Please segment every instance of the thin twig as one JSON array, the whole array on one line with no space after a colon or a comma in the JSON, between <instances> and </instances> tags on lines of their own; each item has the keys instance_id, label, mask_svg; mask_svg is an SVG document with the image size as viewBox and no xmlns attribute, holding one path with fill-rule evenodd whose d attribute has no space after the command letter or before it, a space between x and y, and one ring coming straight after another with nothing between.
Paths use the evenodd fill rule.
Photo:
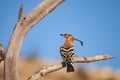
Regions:
<instances>
[{"instance_id":1,"label":"thin twig","mask_svg":"<svg viewBox=\"0 0 120 80\"><path fill-rule=\"evenodd\" d=\"M18 20L22 17L23 13L23 5L20 6L19 15L19 19Z\"/></svg>"}]
</instances>

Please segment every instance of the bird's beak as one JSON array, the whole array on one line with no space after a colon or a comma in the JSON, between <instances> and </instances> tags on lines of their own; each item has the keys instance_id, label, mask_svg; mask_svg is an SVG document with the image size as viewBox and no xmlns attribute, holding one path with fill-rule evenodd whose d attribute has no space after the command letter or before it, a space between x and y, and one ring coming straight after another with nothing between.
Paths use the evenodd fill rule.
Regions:
<instances>
[{"instance_id":1,"label":"bird's beak","mask_svg":"<svg viewBox=\"0 0 120 80\"><path fill-rule=\"evenodd\" d=\"M64 34L60 34L60 36L64 36Z\"/></svg>"},{"instance_id":2,"label":"bird's beak","mask_svg":"<svg viewBox=\"0 0 120 80\"><path fill-rule=\"evenodd\" d=\"M83 46L83 44L84 46L83 41L80 40L75 38L74 40L75 40L81 43L81 46Z\"/></svg>"}]
</instances>

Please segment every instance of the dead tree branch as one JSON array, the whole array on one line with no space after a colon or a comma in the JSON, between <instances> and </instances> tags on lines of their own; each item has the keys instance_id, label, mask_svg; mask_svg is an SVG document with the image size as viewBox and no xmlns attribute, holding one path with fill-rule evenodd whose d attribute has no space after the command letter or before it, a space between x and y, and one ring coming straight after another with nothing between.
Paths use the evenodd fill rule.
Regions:
<instances>
[{"instance_id":1,"label":"dead tree branch","mask_svg":"<svg viewBox=\"0 0 120 80\"><path fill-rule=\"evenodd\" d=\"M23 5L20 6L19 15L19 19L22 17L23 13Z\"/></svg>"},{"instance_id":2,"label":"dead tree branch","mask_svg":"<svg viewBox=\"0 0 120 80\"><path fill-rule=\"evenodd\" d=\"M115 57L104 54L102 54L100 55L91 57L85 58L87 57L74 57L73 59L74 63L78 62L79 63L86 63L98 61L103 60L111 59L115 58Z\"/></svg>"},{"instance_id":3,"label":"dead tree branch","mask_svg":"<svg viewBox=\"0 0 120 80\"><path fill-rule=\"evenodd\" d=\"M22 5L20 8L18 20L17 24L16 24L11 37L9 42L6 54L5 63L5 75L4 73L5 77L4 76L5 80L19 80L18 69L18 61L20 49L25 36L30 29L38 22L43 18L49 13L56 8L59 4L63 2L65 0L42 0L44 1L40 4L29 13L25 15L24 15L22 11L23 9Z\"/></svg>"},{"instance_id":4,"label":"dead tree branch","mask_svg":"<svg viewBox=\"0 0 120 80\"><path fill-rule=\"evenodd\" d=\"M63 68L67 66L63 64L65 63L60 63L58 64L47 67L43 67L45 68L41 69L27 79L28 80L37 80L46 74L53 72L54 72ZM85 63L97 61L110 59L115 58L115 57L104 54L101 54L101 55L90 57L86 58L88 57L78 57L74 56L73 59L73 63Z\"/></svg>"}]
</instances>

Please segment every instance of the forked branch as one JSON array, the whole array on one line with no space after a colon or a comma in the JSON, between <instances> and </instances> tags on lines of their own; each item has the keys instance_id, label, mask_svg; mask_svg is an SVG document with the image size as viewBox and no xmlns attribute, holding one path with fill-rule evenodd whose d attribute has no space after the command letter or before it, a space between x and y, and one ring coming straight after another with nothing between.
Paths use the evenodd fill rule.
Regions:
<instances>
[{"instance_id":1,"label":"forked branch","mask_svg":"<svg viewBox=\"0 0 120 80\"><path fill-rule=\"evenodd\" d=\"M65 67L64 63L59 63L54 65L53 65L46 67L45 67L42 69L41 69L27 79L28 80L37 80L46 74L53 72L54 72L61 69ZM76 56L78 57L74 56L73 59L73 63L85 63L97 61L110 59L115 58L115 57L104 54L101 54L101 55L90 57L80 57Z\"/></svg>"},{"instance_id":2,"label":"forked branch","mask_svg":"<svg viewBox=\"0 0 120 80\"><path fill-rule=\"evenodd\" d=\"M44 0L40 3L42 4L40 4L29 13L24 15L22 9L23 11L23 6L20 7L18 21L16 24L10 39L6 53L5 64L4 79L7 80L19 80L18 69L18 64L19 54L21 47L22 44L25 36L30 29L42 19L49 13L56 8L59 4L63 2L65 0Z\"/></svg>"}]
</instances>

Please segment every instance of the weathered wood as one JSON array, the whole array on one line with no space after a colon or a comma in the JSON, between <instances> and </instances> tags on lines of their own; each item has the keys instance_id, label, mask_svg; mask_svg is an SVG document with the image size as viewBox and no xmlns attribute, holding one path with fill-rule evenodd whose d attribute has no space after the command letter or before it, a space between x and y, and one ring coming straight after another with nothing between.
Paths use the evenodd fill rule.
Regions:
<instances>
[{"instance_id":1,"label":"weathered wood","mask_svg":"<svg viewBox=\"0 0 120 80\"><path fill-rule=\"evenodd\" d=\"M67 66L64 65L64 63L59 63L54 65L46 67L45 67L42 69L41 69L27 79L28 80L40 80L38 79L45 75L49 73L54 72L63 68ZM104 54L101 54L101 55L89 57L84 57L74 56L73 59L73 63L85 63L97 61L110 59L115 58L115 57Z\"/></svg>"},{"instance_id":2,"label":"weathered wood","mask_svg":"<svg viewBox=\"0 0 120 80\"><path fill-rule=\"evenodd\" d=\"M19 12L19 16L18 20L22 17L23 13L23 5L21 5L20 8Z\"/></svg>"},{"instance_id":3,"label":"weathered wood","mask_svg":"<svg viewBox=\"0 0 120 80\"><path fill-rule=\"evenodd\" d=\"M44 1L40 4L34 9L29 13L25 15L22 12L23 8L22 6L20 7L19 16L17 24L16 24L11 37L9 43L6 54L5 63L5 80L19 80L18 69L18 61L20 49L25 36L30 29L38 22L43 18L54 9L61 3L65 0L42 0Z\"/></svg>"}]
</instances>

